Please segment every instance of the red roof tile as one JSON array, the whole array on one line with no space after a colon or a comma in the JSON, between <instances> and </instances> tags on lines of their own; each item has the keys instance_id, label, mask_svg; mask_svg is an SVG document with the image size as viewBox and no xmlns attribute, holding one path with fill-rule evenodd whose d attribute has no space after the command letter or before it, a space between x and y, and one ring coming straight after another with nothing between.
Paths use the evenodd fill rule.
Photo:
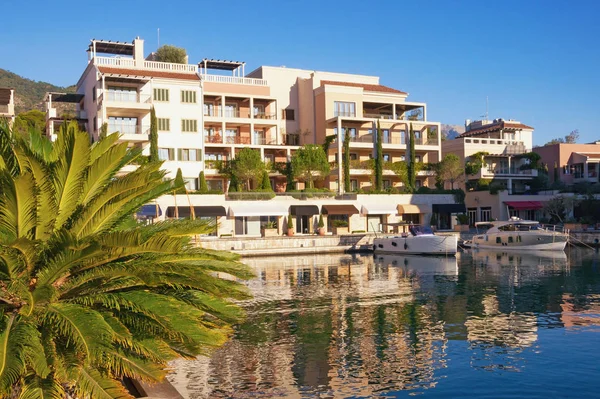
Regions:
<instances>
[{"instance_id":1,"label":"red roof tile","mask_svg":"<svg viewBox=\"0 0 600 399\"><path fill-rule=\"evenodd\" d=\"M359 87L364 88L362 89L366 91L379 92L383 92L399 94L408 94L405 92L381 85L377 85L356 83L347 82L327 81L321 81L321 85L332 85L352 87Z\"/></svg>"},{"instance_id":2,"label":"red roof tile","mask_svg":"<svg viewBox=\"0 0 600 399\"><path fill-rule=\"evenodd\" d=\"M498 131L502 129L509 130L515 130L528 129L533 130L534 128L524 124L518 122L504 121L501 121L486 125L481 127L467 131L458 137L464 137L475 136L479 134L493 132Z\"/></svg>"},{"instance_id":3,"label":"red roof tile","mask_svg":"<svg viewBox=\"0 0 600 399\"><path fill-rule=\"evenodd\" d=\"M98 68L100 72L105 73L123 75L138 76L142 76L158 78L178 79L187 80L201 80L197 74L176 72L160 71L152 70L148 70L117 68L99 66Z\"/></svg>"}]
</instances>

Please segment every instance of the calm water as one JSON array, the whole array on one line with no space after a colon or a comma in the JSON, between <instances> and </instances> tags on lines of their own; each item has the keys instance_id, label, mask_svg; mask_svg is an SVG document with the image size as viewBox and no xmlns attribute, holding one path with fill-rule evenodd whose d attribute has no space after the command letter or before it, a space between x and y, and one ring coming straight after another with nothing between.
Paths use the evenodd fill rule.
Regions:
<instances>
[{"instance_id":1,"label":"calm water","mask_svg":"<svg viewBox=\"0 0 600 399\"><path fill-rule=\"evenodd\" d=\"M211 357L176 363L176 372L169 378L186 398L392 398L412 396L434 397L521 398L600 397L600 255L588 250L573 250L568 253L509 253L485 251L459 254L458 258L442 258L403 256L358 256L340 255L247 259L259 277L247 283L255 298L243 304L248 313L247 321L237 329L234 338Z\"/></svg>"}]
</instances>

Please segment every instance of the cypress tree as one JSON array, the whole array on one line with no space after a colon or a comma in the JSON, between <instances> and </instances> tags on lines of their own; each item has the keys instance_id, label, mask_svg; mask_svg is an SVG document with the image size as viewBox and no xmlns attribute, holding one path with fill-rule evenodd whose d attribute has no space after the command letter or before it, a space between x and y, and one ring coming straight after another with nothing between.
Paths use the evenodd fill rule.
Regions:
<instances>
[{"instance_id":1,"label":"cypress tree","mask_svg":"<svg viewBox=\"0 0 600 399\"><path fill-rule=\"evenodd\" d=\"M409 154L410 158L408 168L408 181L409 179L408 185L410 190L413 191L415 190L416 182L416 168L415 162L416 158L415 149L415 140L412 122L410 125L409 138L409 148L410 146Z\"/></svg>"},{"instance_id":2,"label":"cypress tree","mask_svg":"<svg viewBox=\"0 0 600 399\"><path fill-rule=\"evenodd\" d=\"M206 193L209 191L208 188L205 176L204 171L201 171L199 175L199 187L198 191L201 193Z\"/></svg>"},{"instance_id":3,"label":"cypress tree","mask_svg":"<svg viewBox=\"0 0 600 399\"><path fill-rule=\"evenodd\" d=\"M176 176L174 182L177 188L175 192L177 194L185 194L186 192L185 182L183 178L182 172L180 168L178 168Z\"/></svg>"},{"instance_id":4,"label":"cypress tree","mask_svg":"<svg viewBox=\"0 0 600 399\"><path fill-rule=\"evenodd\" d=\"M158 124L156 115L154 107L152 107L151 110L150 136L150 149L149 162L155 162L159 161L158 148Z\"/></svg>"},{"instance_id":5,"label":"cypress tree","mask_svg":"<svg viewBox=\"0 0 600 399\"><path fill-rule=\"evenodd\" d=\"M267 171L263 171L261 183L260 188L262 190L273 191L270 182L269 176Z\"/></svg>"},{"instance_id":6,"label":"cypress tree","mask_svg":"<svg viewBox=\"0 0 600 399\"><path fill-rule=\"evenodd\" d=\"M343 169L344 191L349 192L351 191L350 182L350 155L349 151L350 143L350 135L349 128L346 128L344 139L343 154Z\"/></svg>"},{"instance_id":7,"label":"cypress tree","mask_svg":"<svg viewBox=\"0 0 600 399\"><path fill-rule=\"evenodd\" d=\"M375 171L375 191L383 191L383 152L382 145L383 137L380 125L380 121L378 119L377 124L376 148Z\"/></svg>"},{"instance_id":8,"label":"cypress tree","mask_svg":"<svg viewBox=\"0 0 600 399\"><path fill-rule=\"evenodd\" d=\"M286 174L286 192L289 192L295 189L294 181L293 172L291 161L286 162L285 176Z\"/></svg>"}]
</instances>

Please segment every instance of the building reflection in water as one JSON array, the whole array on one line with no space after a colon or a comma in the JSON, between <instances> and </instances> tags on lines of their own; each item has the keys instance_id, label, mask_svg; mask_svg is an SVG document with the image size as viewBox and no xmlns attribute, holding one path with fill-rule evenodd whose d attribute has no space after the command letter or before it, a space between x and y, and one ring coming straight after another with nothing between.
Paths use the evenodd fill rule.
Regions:
<instances>
[{"instance_id":1,"label":"building reflection in water","mask_svg":"<svg viewBox=\"0 0 600 399\"><path fill-rule=\"evenodd\" d=\"M571 274L566 256L486 252L476 252L458 257L375 256L324 255L251 259L245 260L256 272L257 278L247 283L255 298L243 303L248 315L245 323L237 328L234 338L209 358L174 362L174 373L169 378L184 396L192 398L243 397L328 397L373 396L385 391L433 388L443 378L448 356L448 344L454 340L468 340L471 366L484 369L520 370L520 352L536 345L540 326L567 326L593 322L593 317L574 320L581 310L569 294L558 292L562 281ZM584 310L597 314L600 302L596 296ZM550 280L553 289L537 292L541 279Z\"/></svg>"}]
</instances>

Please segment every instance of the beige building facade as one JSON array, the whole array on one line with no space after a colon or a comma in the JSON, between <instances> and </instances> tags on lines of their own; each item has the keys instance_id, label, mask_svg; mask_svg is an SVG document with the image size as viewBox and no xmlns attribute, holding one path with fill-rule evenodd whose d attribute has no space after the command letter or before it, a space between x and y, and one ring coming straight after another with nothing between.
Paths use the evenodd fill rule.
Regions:
<instances>
[{"instance_id":1,"label":"beige building facade","mask_svg":"<svg viewBox=\"0 0 600 399\"><path fill-rule=\"evenodd\" d=\"M562 182L567 186L580 183L597 184L600 180L600 142L585 144L573 144L563 143L536 147L533 151L541 156L541 162L547 165L550 182L558 181Z\"/></svg>"},{"instance_id":2,"label":"beige building facade","mask_svg":"<svg viewBox=\"0 0 600 399\"><path fill-rule=\"evenodd\" d=\"M0 119L7 119L10 123L14 122L15 114L15 93L14 89L10 88L0 88Z\"/></svg>"}]
</instances>

